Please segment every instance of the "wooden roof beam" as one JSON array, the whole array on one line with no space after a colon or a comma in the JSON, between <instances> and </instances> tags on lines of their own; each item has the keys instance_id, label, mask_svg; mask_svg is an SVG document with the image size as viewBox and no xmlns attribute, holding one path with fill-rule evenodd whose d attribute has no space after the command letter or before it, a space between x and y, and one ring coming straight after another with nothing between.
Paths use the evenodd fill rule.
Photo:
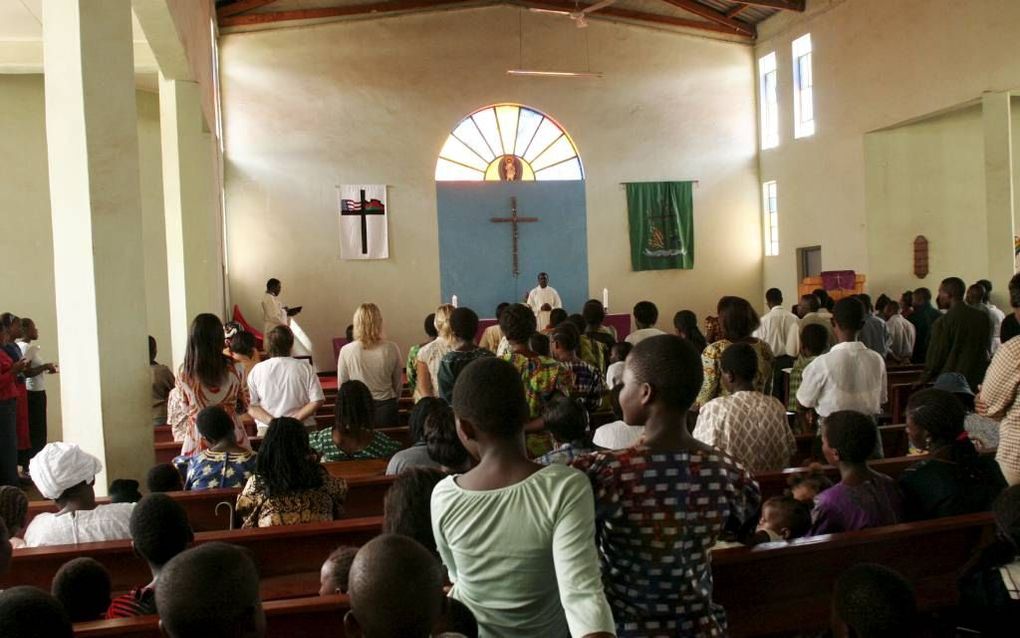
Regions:
<instances>
[{"instance_id":1,"label":"wooden roof beam","mask_svg":"<svg viewBox=\"0 0 1020 638\"><path fill-rule=\"evenodd\" d=\"M768 8L800 12L804 12L805 8L806 0L732 0L746 6L754 6L764 8Z\"/></svg>"},{"instance_id":2,"label":"wooden roof beam","mask_svg":"<svg viewBox=\"0 0 1020 638\"><path fill-rule=\"evenodd\" d=\"M223 6L217 9L217 18L221 19L239 14L274 3L277 0L239 0L228 5Z\"/></svg>"},{"instance_id":3,"label":"wooden roof beam","mask_svg":"<svg viewBox=\"0 0 1020 638\"><path fill-rule=\"evenodd\" d=\"M661 26L678 27L702 30L731 35L735 34L735 30L729 27L712 22L705 22L672 16L632 10L614 6L611 6L589 14L588 18L618 18ZM525 0L518 3L529 7L559 9L571 11L588 6L584 3L577 5L571 0ZM753 37L745 33L736 33L749 39Z\"/></svg>"},{"instance_id":4,"label":"wooden roof beam","mask_svg":"<svg viewBox=\"0 0 1020 638\"><path fill-rule=\"evenodd\" d=\"M728 28L729 32L753 38L757 35L755 26L726 16L727 15L700 3L695 0L662 0L667 3L710 21Z\"/></svg>"},{"instance_id":5,"label":"wooden roof beam","mask_svg":"<svg viewBox=\"0 0 1020 638\"><path fill-rule=\"evenodd\" d=\"M383 14L423 9L430 9L459 4L477 5L479 0L392 0L372 3L310 9L300 9L242 15L236 15L220 18L219 26L224 28L259 25L290 21L319 19L339 17L351 17L375 14ZM234 5L228 5L225 9Z\"/></svg>"}]
</instances>

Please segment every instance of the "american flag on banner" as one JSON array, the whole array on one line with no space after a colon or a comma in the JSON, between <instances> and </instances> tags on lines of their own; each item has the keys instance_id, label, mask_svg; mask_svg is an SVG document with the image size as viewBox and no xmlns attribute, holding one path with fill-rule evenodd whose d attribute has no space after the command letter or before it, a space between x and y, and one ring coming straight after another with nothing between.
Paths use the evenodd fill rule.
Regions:
<instances>
[{"instance_id":1,"label":"american flag on banner","mask_svg":"<svg viewBox=\"0 0 1020 638\"><path fill-rule=\"evenodd\" d=\"M342 185L337 187L340 236L340 258L347 260L388 259L388 230L386 200L386 185Z\"/></svg>"}]
</instances>

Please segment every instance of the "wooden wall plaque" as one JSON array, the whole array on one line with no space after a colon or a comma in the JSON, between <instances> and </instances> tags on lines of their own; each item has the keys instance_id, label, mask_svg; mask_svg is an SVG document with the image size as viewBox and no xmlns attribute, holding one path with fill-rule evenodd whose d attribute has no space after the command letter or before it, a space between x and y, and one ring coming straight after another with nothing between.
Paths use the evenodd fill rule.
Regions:
<instances>
[{"instance_id":1,"label":"wooden wall plaque","mask_svg":"<svg viewBox=\"0 0 1020 638\"><path fill-rule=\"evenodd\" d=\"M927 239L922 235L918 235L913 242L913 267L915 276L921 279L925 278L929 273L929 244Z\"/></svg>"}]
</instances>

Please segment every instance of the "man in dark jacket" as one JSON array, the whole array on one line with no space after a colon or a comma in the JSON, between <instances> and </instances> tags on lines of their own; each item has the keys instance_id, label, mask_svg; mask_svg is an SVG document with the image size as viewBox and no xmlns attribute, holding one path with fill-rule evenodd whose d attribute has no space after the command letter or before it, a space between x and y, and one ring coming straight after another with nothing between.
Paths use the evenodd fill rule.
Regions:
<instances>
[{"instance_id":1,"label":"man in dark jacket","mask_svg":"<svg viewBox=\"0 0 1020 638\"><path fill-rule=\"evenodd\" d=\"M960 279L953 277L942 280L937 300L940 308L947 309L947 313L932 324L930 341L927 352L923 382L930 382L943 372L957 372L965 376L972 389L976 389L982 381L989 362L990 326L987 315L965 303L964 298L967 285Z\"/></svg>"}]
</instances>

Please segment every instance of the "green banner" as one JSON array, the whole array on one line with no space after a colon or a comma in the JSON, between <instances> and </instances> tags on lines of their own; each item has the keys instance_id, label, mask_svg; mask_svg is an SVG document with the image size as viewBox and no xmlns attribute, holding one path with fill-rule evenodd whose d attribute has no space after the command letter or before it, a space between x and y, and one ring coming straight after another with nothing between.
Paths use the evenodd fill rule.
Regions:
<instances>
[{"instance_id":1,"label":"green banner","mask_svg":"<svg viewBox=\"0 0 1020 638\"><path fill-rule=\"evenodd\" d=\"M633 271L672 269L692 269L694 264L693 182L626 183L632 266Z\"/></svg>"}]
</instances>

